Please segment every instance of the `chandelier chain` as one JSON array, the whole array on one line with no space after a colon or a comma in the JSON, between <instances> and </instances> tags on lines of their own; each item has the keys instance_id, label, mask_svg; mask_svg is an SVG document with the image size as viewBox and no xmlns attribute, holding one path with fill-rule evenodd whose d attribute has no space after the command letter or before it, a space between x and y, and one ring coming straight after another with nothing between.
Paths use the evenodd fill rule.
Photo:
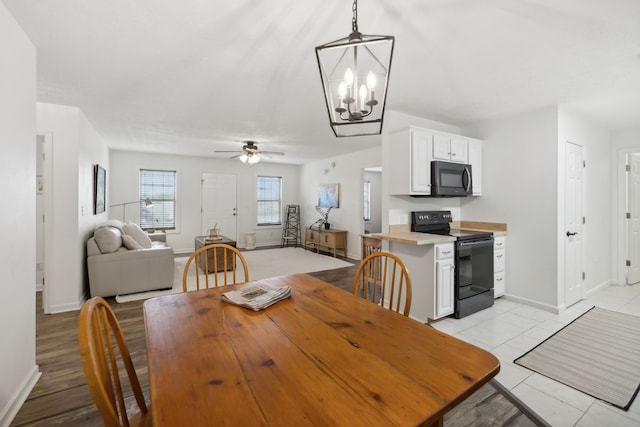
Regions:
<instances>
[{"instance_id":1,"label":"chandelier chain","mask_svg":"<svg viewBox=\"0 0 640 427\"><path fill-rule=\"evenodd\" d=\"M357 15L357 0L354 0L352 7L353 14L352 23L352 32L358 32Z\"/></svg>"}]
</instances>

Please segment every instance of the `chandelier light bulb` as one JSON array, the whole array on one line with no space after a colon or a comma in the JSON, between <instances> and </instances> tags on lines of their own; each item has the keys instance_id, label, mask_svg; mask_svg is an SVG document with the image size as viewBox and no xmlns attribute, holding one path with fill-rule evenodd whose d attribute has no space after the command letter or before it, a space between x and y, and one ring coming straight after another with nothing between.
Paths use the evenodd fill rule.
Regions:
<instances>
[{"instance_id":1,"label":"chandelier light bulb","mask_svg":"<svg viewBox=\"0 0 640 427\"><path fill-rule=\"evenodd\" d=\"M359 96L363 102L366 100L368 93L367 87L363 84L360 87L359 92Z\"/></svg>"},{"instance_id":2,"label":"chandelier light bulb","mask_svg":"<svg viewBox=\"0 0 640 427\"><path fill-rule=\"evenodd\" d=\"M376 80L375 75L371 72L369 72L367 76L367 85L370 90L372 90L374 89L376 84Z\"/></svg>"},{"instance_id":3,"label":"chandelier light bulb","mask_svg":"<svg viewBox=\"0 0 640 427\"><path fill-rule=\"evenodd\" d=\"M338 89L338 93L341 100L342 100L346 97L347 91L347 86L345 82L344 81L340 83Z\"/></svg>"},{"instance_id":4,"label":"chandelier light bulb","mask_svg":"<svg viewBox=\"0 0 640 427\"><path fill-rule=\"evenodd\" d=\"M348 87L352 86L354 79L354 75L351 69L352 68L347 68L344 75L344 81L347 87L348 85Z\"/></svg>"}]
</instances>

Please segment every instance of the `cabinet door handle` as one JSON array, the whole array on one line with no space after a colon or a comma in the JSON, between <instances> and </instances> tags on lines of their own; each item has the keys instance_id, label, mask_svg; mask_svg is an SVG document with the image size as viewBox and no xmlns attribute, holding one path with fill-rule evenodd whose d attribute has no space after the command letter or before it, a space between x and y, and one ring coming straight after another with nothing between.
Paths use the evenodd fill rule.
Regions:
<instances>
[{"instance_id":1,"label":"cabinet door handle","mask_svg":"<svg viewBox=\"0 0 640 427\"><path fill-rule=\"evenodd\" d=\"M442 253L446 255L451 253L450 249L449 251L443 251Z\"/></svg>"},{"instance_id":2,"label":"cabinet door handle","mask_svg":"<svg viewBox=\"0 0 640 427\"><path fill-rule=\"evenodd\" d=\"M504 256L501 254L496 256L497 258L501 258Z\"/></svg>"},{"instance_id":3,"label":"cabinet door handle","mask_svg":"<svg viewBox=\"0 0 640 427\"><path fill-rule=\"evenodd\" d=\"M504 279L501 277L496 279L497 281L501 281Z\"/></svg>"}]
</instances>

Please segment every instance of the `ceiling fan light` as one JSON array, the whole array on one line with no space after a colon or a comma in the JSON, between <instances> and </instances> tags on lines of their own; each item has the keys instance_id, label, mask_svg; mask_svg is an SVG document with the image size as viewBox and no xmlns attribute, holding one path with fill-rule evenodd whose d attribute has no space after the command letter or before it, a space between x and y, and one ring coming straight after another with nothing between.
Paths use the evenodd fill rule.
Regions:
<instances>
[{"instance_id":1,"label":"ceiling fan light","mask_svg":"<svg viewBox=\"0 0 640 427\"><path fill-rule=\"evenodd\" d=\"M254 154L250 156L249 155L248 162L249 164L253 164L258 163L261 159L259 155L255 154Z\"/></svg>"},{"instance_id":2,"label":"ceiling fan light","mask_svg":"<svg viewBox=\"0 0 640 427\"><path fill-rule=\"evenodd\" d=\"M245 152L238 157L241 162L246 164L249 158L249 157Z\"/></svg>"}]
</instances>

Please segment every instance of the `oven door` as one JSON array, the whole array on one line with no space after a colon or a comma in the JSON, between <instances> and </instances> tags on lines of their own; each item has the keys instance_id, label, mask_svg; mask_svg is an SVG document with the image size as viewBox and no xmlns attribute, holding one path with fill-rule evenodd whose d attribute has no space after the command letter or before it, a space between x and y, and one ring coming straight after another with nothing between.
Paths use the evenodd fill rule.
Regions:
<instances>
[{"instance_id":1,"label":"oven door","mask_svg":"<svg viewBox=\"0 0 640 427\"><path fill-rule=\"evenodd\" d=\"M482 294L490 294L491 301L493 301L493 285L494 281L493 262L494 258L493 249L493 238L476 241L460 241L456 242L456 258L455 291L455 299L459 301L475 297Z\"/></svg>"},{"instance_id":2,"label":"oven door","mask_svg":"<svg viewBox=\"0 0 640 427\"><path fill-rule=\"evenodd\" d=\"M432 195L439 196L466 196L472 194L472 178L471 165L439 161L432 161L431 169L432 173Z\"/></svg>"}]
</instances>

